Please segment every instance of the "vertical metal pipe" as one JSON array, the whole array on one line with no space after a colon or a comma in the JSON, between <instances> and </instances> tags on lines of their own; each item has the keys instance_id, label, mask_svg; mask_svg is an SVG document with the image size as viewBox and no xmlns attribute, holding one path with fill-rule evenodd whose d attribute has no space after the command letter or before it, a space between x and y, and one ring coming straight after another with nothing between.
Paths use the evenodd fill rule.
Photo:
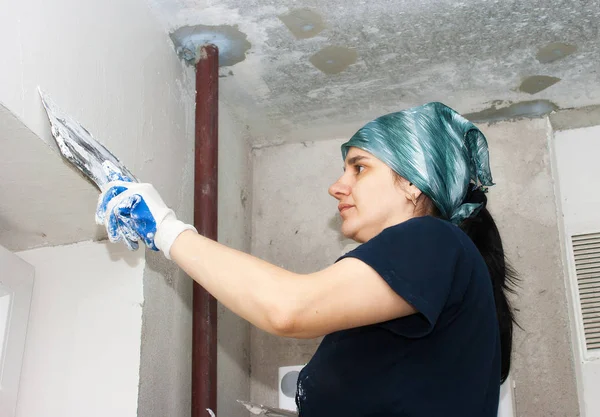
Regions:
<instances>
[{"instance_id":1,"label":"vertical metal pipe","mask_svg":"<svg viewBox=\"0 0 600 417\"><path fill-rule=\"evenodd\" d=\"M196 66L195 151L194 212L194 225L200 234L217 241L218 141L218 48L212 44L201 47L199 60ZM217 390L217 301L198 284L194 282L193 295L193 336L192 359L192 417L208 416L206 409L210 407L216 414Z\"/></svg>"}]
</instances>

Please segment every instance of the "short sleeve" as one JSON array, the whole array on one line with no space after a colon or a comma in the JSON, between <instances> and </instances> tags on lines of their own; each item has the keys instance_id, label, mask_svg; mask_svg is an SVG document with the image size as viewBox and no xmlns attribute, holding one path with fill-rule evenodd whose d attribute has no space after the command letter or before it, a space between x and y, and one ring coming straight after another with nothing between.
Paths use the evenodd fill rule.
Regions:
<instances>
[{"instance_id":1,"label":"short sleeve","mask_svg":"<svg viewBox=\"0 0 600 417\"><path fill-rule=\"evenodd\" d=\"M387 283L394 291L417 310L417 314L383 323L382 326L407 337L423 337L432 331L446 304L452 288L458 263L462 253L462 245L452 224L432 217L418 217L388 228L375 237L340 258L356 258L373 268Z\"/></svg>"}]
</instances>

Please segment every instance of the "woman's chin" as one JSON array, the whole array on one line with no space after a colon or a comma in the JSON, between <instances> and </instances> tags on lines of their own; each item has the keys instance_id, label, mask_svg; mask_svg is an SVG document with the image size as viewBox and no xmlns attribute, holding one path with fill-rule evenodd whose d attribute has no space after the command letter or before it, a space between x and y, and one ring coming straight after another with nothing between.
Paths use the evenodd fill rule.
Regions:
<instances>
[{"instance_id":1,"label":"woman's chin","mask_svg":"<svg viewBox=\"0 0 600 417\"><path fill-rule=\"evenodd\" d=\"M342 234L345 238L353 240L359 243L363 243L358 236L357 237L359 231L358 228L354 227L353 226L344 222L341 228L341 232Z\"/></svg>"},{"instance_id":2,"label":"woman's chin","mask_svg":"<svg viewBox=\"0 0 600 417\"><path fill-rule=\"evenodd\" d=\"M343 226L342 227L340 231L343 236L347 239L355 239L353 238L354 232L353 234L351 230L348 229Z\"/></svg>"}]
</instances>

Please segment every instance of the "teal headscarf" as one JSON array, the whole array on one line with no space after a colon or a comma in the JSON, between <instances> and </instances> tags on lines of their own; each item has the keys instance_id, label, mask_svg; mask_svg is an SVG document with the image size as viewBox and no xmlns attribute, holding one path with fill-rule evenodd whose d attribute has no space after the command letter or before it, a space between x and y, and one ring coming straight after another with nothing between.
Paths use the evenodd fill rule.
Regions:
<instances>
[{"instance_id":1,"label":"teal headscarf","mask_svg":"<svg viewBox=\"0 0 600 417\"><path fill-rule=\"evenodd\" d=\"M349 141L342 145L342 153L344 161L350 147L359 148L372 154L390 167L395 172L413 184L432 200L441 213L442 217L458 225L465 219L476 215L481 208L481 204L464 201L470 186L479 187L494 185L490 170L487 140L478 128L451 108L439 102L432 102L421 106L382 116L362 127Z\"/></svg>"}]
</instances>

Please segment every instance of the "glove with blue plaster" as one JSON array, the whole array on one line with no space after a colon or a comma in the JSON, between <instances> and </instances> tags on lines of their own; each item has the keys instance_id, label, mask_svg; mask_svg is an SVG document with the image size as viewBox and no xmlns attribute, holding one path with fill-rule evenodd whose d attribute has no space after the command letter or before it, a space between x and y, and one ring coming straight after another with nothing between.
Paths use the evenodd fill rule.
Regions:
<instances>
[{"instance_id":1,"label":"glove with blue plaster","mask_svg":"<svg viewBox=\"0 0 600 417\"><path fill-rule=\"evenodd\" d=\"M140 239L149 248L156 251L161 250L167 259L171 259L170 254L170 248L177 237L185 230L197 230L192 226L177 220L174 211L167 207L156 190L151 184L143 183L136 183L118 180L110 182L104 187L99 199L96 214L96 223L106 226L110 242L124 241L131 250L138 249Z\"/></svg>"}]
</instances>

